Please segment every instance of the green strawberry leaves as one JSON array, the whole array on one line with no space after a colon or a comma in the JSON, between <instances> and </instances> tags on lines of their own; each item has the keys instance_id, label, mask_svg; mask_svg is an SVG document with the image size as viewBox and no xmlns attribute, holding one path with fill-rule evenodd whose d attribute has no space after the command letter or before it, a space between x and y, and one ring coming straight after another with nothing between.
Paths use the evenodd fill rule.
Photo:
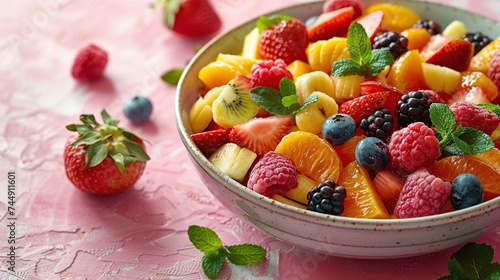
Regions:
<instances>
[{"instance_id":1,"label":"green strawberry leaves","mask_svg":"<svg viewBox=\"0 0 500 280\"><path fill-rule=\"evenodd\" d=\"M491 138L483 132L473 128L467 127L457 126L455 117L453 113L446 104L432 103L430 109L430 116L433 125L437 131L436 136L439 141L440 148L446 155L454 155L477 154L490 150L495 146Z\"/></svg>"},{"instance_id":2,"label":"green strawberry leaves","mask_svg":"<svg viewBox=\"0 0 500 280\"><path fill-rule=\"evenodd\" d=\"M248 244L243 244L231 246L223 246L220 238L214 231L208 228L193 225L188 228L188 235L190 240L196 248L205 253L202 259L202 268L206 276L212 279L218 275L226 258L235 265L250 265L257 264L265 258L266 254L266 250L258 245Z\"/></svg>"},{"instance_id":3,"label":"green strawberry leaves","mask_svg":"<svg viewBox=\"0 0 500 280\"><path fill-rule=\"evenodd\" d=\"M450 275L438 278L438 280L465 280L500 279L500 263L492 263L494 255L494 251L492 247L486 244L479 244L471 242L466 244L453 254L452 255L448 264L448 270Z\"/></svg>"},{"instance_id":4,"label":"green strawberry leaves","mask_svg":"<svg viewBox=\"0 0 500 280\"><path fill-rule=\"evenodd\" d=\"M119 171L123 174L126 166L136 161L148 161L150 158L141 145L135 141L142 138L123 128L118 127L119 120L113 119L103 108L101 115L104 124L99 124L93 114L83 114L79 117L83 124L70 124L65 127L70 131L76 131L82 136L70 145L75 146L83 146L85 151L85 164L84 168L90 168L98 165L109 156L113 159Z\"/></svg>"},{"instance_id":5,"label":"green strawberry leaves","mask_svg":"<svg viewBox=\"0 0 500 280\"><path fill-rule=\"evenodd\" d=\"M298 98L295 85L291 79L285 77L280 80L279 91L273 88L267 87L256 87L250 91L250 96L252 100L269 113L280 116L293 116L308 105L317 101L318 99L317 95L313 94L308 97L302 104L297 103Z\"/></svg>"},{"instance_id":6,"label":"green strawberry leaves","mask_svg":"<svg viewBox=\"0 0 500 280\"><path fill-rule=\"evenodd\" d=\"M387 66L393 63L394 59L391 53L387 50L377 49L372 51L370 40L365 30L361 24L355 22L348 28L347 41L347 48L350 54L351 59L341 59L335 62L332 66L331 75L335 77L354 75L364 76L368 78L376 75L382 71Z\"/></svg>"},{"instance_id":7,"label":"green strawberry leaves","mask_svg":"<svg viewBox=\"0 0 500 280\"><path fill-rule=\"evenodd\" d=\"M282 15L271 15L273 16L265 17L267 16L262 16L257 20L256 25L257 28L259 32L260 33L273 25L277 24L283 20L291 20L294 18L293 17Z\"/></svg>"}]
</instances>

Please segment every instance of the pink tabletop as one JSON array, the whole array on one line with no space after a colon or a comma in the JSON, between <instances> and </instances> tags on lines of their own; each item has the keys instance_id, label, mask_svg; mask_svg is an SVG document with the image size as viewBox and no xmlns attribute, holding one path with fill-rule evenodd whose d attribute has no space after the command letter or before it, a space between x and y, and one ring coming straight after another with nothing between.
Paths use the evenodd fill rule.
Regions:
<instances>
[{"instance_id":1,"label":"pink tabletop","mask_svg":"<svg viewBox=\"0 0 500 280\"><path fill-rule=\"evenodd\" d=\"M263 246L268 250L267 258L258 265L249 267L224 264L219 279L319 279L323 278L348 279L434 279L447 274L447 261L456 248L429 255L399 260L358 260L319 255L279 241L239 219L220 204L203 185L178 136L174 116L175 87L164 84L158 77L167 69L183 66L194 53L195 46L203 44L208 40L189 40L175 35L162 26L161 13L148 7L154 1L124 0L52 0L0 2L0 130L1 180L0 205L1 222L0 231L0 279L204 279L201 264L202 253L193 247L187 236L187 228L191 225L207 226L215 230L227 245L249 242ZM63 146L68 134L64 125L77 122L81 113L98 114L104 106L112 116L122 120L121 124L149 139L148 149L152 159L147 165L145 173L133 189L112 197L98 197L78 191L65 177L62 157ZM105 78L89 84L77 84L68 73L77 50L92 42L108 50L110 59ZM236 0L212 0L223 21L223 32L258 15L300 2L296 0L252 1ZM7 216L7 171L16 172L15 206L16 254L15 273L9 273L7 260L9 231ZM151 121L138 127L127 120L122 112L124 100L139 94L149 96L155 106ZM482 14L499 20L500 8L495 0L440 0L445 3ZM500 261L500 226L473 241L492 245L496 249L495 261Z\"/></svg>"}]
</instances>

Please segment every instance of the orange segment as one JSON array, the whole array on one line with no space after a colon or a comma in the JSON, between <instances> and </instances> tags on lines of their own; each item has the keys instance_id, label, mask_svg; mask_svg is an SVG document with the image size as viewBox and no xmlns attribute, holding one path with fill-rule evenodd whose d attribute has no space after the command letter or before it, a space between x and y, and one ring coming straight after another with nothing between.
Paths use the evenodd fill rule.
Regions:
<instances>
[{"instance_id":1,"label":"orange segment","mask_svg":"<svg viewBox=\"0 0 500 280\"><path fill-rule=\"evenodd\" d=\"M355 160L355 148L358 142L362 139L366 137L367 136L362 135L358 135L353 137L341 145L333 146L333 147L341 159L344 168L350 163Z\"/></svg>"},{"instance_id":2,"label":"orange segment","mask_svg":"<svg viewBox=\"0 0 500 280\"><path fill-rule=\"evenodd\" d=\"M452 156L446 157L440 160L432 166L429 169L432 174L446 181L452 182L459 175L463 173L471 173L478 177L483 186L484 196L485 201L492 199L500 195L500 169L497 168L479 159L478 156L471 156L467 155L465 156ZM484 160L487 156L483 156Z\"/></svg>"},{"instance_id":3,"label":"orange segment","mask_svg":"<svg viewBox=\"0 0 500 280\"><path fill-rule=\"evenodd\" d=\"M381 198L375 189L367 171L362 167L358 165L355 160L347 165L340 175L338 183L346 189L347 195L344 201L344 212L340 215L348 217L362 218L383 219L388 219L390 216Z\"/></svg>"},{"instance_id":4,"label":"orange segment","mask_svg":"<svg viewBox=\"0 0 500 280\"><path fill-rule=\"evenodd\" d=\"M204 83L207 89L211 89L215 87L225 85L231 80L236 77L240 73L237 68L223 61L215 61L208 64L201 69L198 74L199 79Z\"/></svg>"},{"instance_id":5,"label":"orange segment","mask_svg":"<svg viewBox=\"0 0 500 280\"><path fill-rule=\"evenodd\" d=\"M462 72L461 84L460 86L461 88L476 87L476 86L482 88L485 94L489 101L494 100L498 95L498 89L494 82L485 74L483 72L475 71L471 72L470 71L466 72Z\"/></svg>"},{"instance_id":6,"label":"orange segment","mask_svg":"<svg viewBox=\"0 0 500 280\"><path fill-rule=\"evenodd\" d=\"M427 84L426 86L424 75L423 76L422 64L424 61L418 50L412 50L407 52L398 58L393 64L389 72L388 77L388 83L397 88L405 93L416 90L424 89L428 89Z\"/></svg>"},{"instance_id":7,"label":"orange segment","mask_svg":"<svg viewBox=\"0 0 500 280\"><path fill-rule=\"evenodd\" d=\"M257 61L256 59L246 57L238 55L219 53L216 59L216 60L225 62L234 67L239 71L240 75L248 76L250 74L251 68Z\"/></svg>"},{"instance_id":8,"label":"orange segment","mask_svg":"<svg viewBox=\"0 0 500 280\"><path fill-rule=\"evenodd\" d=\"M382 3L376 4L370 6L365 10L365 14L380 10L384 13L383 21L381 25L389 30L394 31L400 33L405 30L411 28L418 21L419 17L415 12L408 8L397 4Z\"/></svg>"},{"instance_id":9,"label":"orange segment","mask_svg":"<svg viewBox=\"0 0 500 280\"><path fill-rule=\"evenodd\" d=\"M402 32L401 35L405 36L408 40L408 44L407 48L408 50L412 50L416 49L418 50L422 50L425 45L430 41L431 35L426 29L422 28L411 28Z\"/></svg>"},{"instance_id":10,"label":"orange segment","mask_svg":"<svg viewBox=\"0 0 500 280\"><path fill-rule=\"evenodd\" d=\"M485 47L475 55L473 56L469 66L469 71L479 71L484 73L487 74L492 56L495 51L500 50L500 37L499 37Z\"/></svg>"},{"instance_id":11,"label":"orange segment","mask_svg":"<svg viewBox=\"0 0 500 280\"><path fill-rule=\"evenodd\" d=\"M472 155L470 156L474 158L482 161L488 164L496 169L500 171L500 150L496 148L494 148L479 154Z\"/></svg>"},{"instance_id":12,"label":"orange segment","mask_svg":"<svg viewBox=\"0 0 500 280\"><path fill-rule=\"evenodd\" d=\"M289 134L282 139L275 149L275 151L292 160L295 164L298 171L319 183L327 179L330 179L337 182L339 175L342 170L342 164L340 158L330 144L325 140L312 133L301 131L296 131Z\"/></svg>"}]
</instances>

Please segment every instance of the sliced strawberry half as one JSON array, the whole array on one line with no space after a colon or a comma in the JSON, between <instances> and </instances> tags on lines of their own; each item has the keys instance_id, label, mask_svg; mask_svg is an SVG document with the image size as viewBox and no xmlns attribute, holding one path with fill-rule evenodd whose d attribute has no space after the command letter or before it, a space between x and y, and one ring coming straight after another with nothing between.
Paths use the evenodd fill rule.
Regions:
<instances>
[{"instance_id":1,"label":"sliced strawberry half","mask_svg":"<svg viewBox=\"0 0 500 280\"><path fill-rule=\"evenodd\" d=\"M392 112L394 112L397 104L401 98L404 93L395 87L389 85L374 81L366 81L360 84L361 90L361 95L366 95L379 92L387 92L388 95L384 104L380 107L388 109Z\"/></svg>"},{"instance_id":2,"label":"sliced strawberry half","mask_svg":"<svg viewBox=\"0 0 500 280\"><path fill-rule=\"evenodd\" d=\"M338 111L340 113L349 114L355 121L358 125L362 119L368 116L373 113L375 109L382 107L386 101L389 95L389 91L383 91L365 95L363 95L348 101L341 104Z\"/></svg>"},{"instance_id":3,"label":"sliced strawberry half","mask_svg":"<svg viewBox=\"0 0 500 280\"><path fill-rule=\"evenodd\" d=\"M468 69L471 60L474 53L474 47L472 43L460 38L447 41L445 40L440 41L440 44L445 43L440 47L433 52L430 48L424 47L423 53L427 63L443 66L453 69L460 72L465 71ZM437 36L443 36L441 35L434 35Z\"/></svg>"},{"instance_id":4,"label":"sliced strawberry half","mask_svg":"<svg viewBox=\"0 0 500 280\"><path fill-rule=\"evenodd\" d=\"M373 40L376 34L379 33L382 23L384 15L383 11L378 10L370 13L355 20L357 22L363 26L371 42L373 42Z\"/></svg>"},{"instance_id":5,"label":"sliced strawberry half","mask_svg":"<svg viewBox=\"0 0 500 280\"><path fill-rule=\"evenodd\" d=\"M272 116L265 118L255 118L243 124L233 127L229 135L229 141L237 144L242 147L245 147L253 151L259 155L263 155L269 151L273 151L284 136L288 134L293 122L292 118L288 116Z\"/></svg>"},{"instance_id":6,"label":"sliced strawberry half","mask_svg":"<svg viewBox=\"0 0 500 280\"><path fill-rule=\"evenodd\" d=\"M448 105L452 105L454 103L458 101L464 100L471 103L476 104L482 104L489 103L489 100L486 94L482 88L474 86L475 87L467 87L459 89L453 93L452 94L446 101Z\"/></svg>"},{"instance_id":7,"label":"sliced strawberry half","mask_svg":"<svg viewBox=\"0 0 500 280\"><path fill-rule=\"evenodd\" d=\"M337 36L345 36L347 33L347 31L354 18L354 11L353 7L349 6L344 8L320 14L317 20L307 29L308 36L310 42L314 42L320 40L327 40Z\"/></svg>"},{"instance_id":8,"label":"sliced strawberry half","mask_svg":"<svg viewBox=\"0 0 500 280\"><path fill-rule=\"evenodd\" d=\"M220 147L224 144L229 142L229 134L232 129L216 129L218 130L207 131L196 133L191 135L191 138L200 151L207 157L208 157Z\"/></svg>"}]
</instances>

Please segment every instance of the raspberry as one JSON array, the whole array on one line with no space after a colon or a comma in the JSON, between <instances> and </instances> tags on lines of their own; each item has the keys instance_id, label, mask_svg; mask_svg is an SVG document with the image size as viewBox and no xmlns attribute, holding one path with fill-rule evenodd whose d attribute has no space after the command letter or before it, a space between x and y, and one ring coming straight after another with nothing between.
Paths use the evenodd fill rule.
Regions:
<instances>
[{"instance_id":1,"label":"raspberry","mask_svg":"<svg viewBox=\"0 0 500 280\"><path fill-rule=\"evenodd\" d=\"M389 32L382 33L378 35L374 38L373 45L373 49L384 49L389 51L395 59L402 55L403 53L407 52L408 40L406 37L396 32L388 31Z\"/></svg>"},{"instance_id":2,"label":"raspberry","mask_svg":"<svg viewBox=\"0 0 500 280\"><path fill-rule=\"evenodd\" d=\"M344 200L346 197L346 190L344 187L337 184L332 180L326 180L317 186L311 189L311 191L307 194L308 204L307 209L316 212L328 214L339 215L343 212L344 208Z\"/></svg>"},{"instance_id":3,"label":"raspberry","mask_svg":"<svg viewBox=\"0 0 500 280\"><path fill-rule=\"evenodd\" d=\"M442 179L430 174L426 168L421 168L409 175L405 182L395 207L394 212L397 218L411 218L427 216L437 214L439 213L441 209L450 198L451 188L451 183L443 181Z\"/></svg>"},{"instance_id":4,"label":"raspberry","mask_svg":"<svg viewBox=\"0 0 500 280\"><path fill-rule=\"evenodd\" d=\"M290 189L296 188L298 184L296 167L293 161L273 151L270 151L265 154L255 165L251 172L247 185L249 188L263 195L270 197L276 194L284 196Z\"/></svg>"},{"instance_id":5,"label":"raspberry","mask_svg":"<svg viewBox=\"0 0 500 280\"><path fill-rule=\"evenodd\" d=\"M495 51L492 55L492 57L490 63L490 67L487 74L489 78L493 81L498 88L500 88L500 51Z\"/></svg>"},{"instance_id":6,"label":"raspberry","mask_svg":"<svg viewBox=\"0 0 500 280\"><path fill-rule=\"evenodd\" d=\"M422 20L418 20L416 24L414 24L413 28L423 28L427 30L430 34L435 35L441 33L441 28L440 24L432 20L426 19Z\"/></svg>"},{"instance_id":7,"label":"raspberry","mask_svg":"<svg viewBox=\"0 0 500 280\"><path fill-rule=\"evenodd\" d=\"M99 78L102 74L105 68L108 61L107 53L96 45L91 44L79 51L76 57L72 67L71 73L74 78L79 81L92 80Z\"/></svg>"},{"instance_id":8,"label":"raspberry","mask_svg":"<svg viewBox=\"0 0 500 280\"><path fill-rule=\"evenodd\" d=\"M260 62L253 65L251 69L251 87L254 88L260 86L264 86L273 88L279 91L279 85L282 78L286 77L293 80L293 77L291 73L287 68L287 66L282 59L278 59L274 60L265 60Z\"/></svg>"},{"instance_id":9,"label":"raspberry","mask_svg":"<svg viewBox=\"0 0 500 280\"><path fill-rule=\"evenodd\" d=\"M449 107L455 116L457 124L460 124L464 127L471 127L483 131L485 134L490 135L493 133L500 123L499 117L494 113L485 108L481 107L469 102L465 101L459 101L454 103Z\"/></svg>"},{"instance_id":10,"label":"raspberry","mask_svg":"<svg viewBox=\"0 0 500 280\"><path fill-rule=\"evenodd\" d=\"M438 140L434 134L434 130L421 122L417 122L411 124L407 127L394 132L388 145L389 152L391 156L391 162L397 167L407 172L412 172L421 167L427 167L434 163L436 159L440 157L441 154Z\"/></svg>"}]
</instances>

